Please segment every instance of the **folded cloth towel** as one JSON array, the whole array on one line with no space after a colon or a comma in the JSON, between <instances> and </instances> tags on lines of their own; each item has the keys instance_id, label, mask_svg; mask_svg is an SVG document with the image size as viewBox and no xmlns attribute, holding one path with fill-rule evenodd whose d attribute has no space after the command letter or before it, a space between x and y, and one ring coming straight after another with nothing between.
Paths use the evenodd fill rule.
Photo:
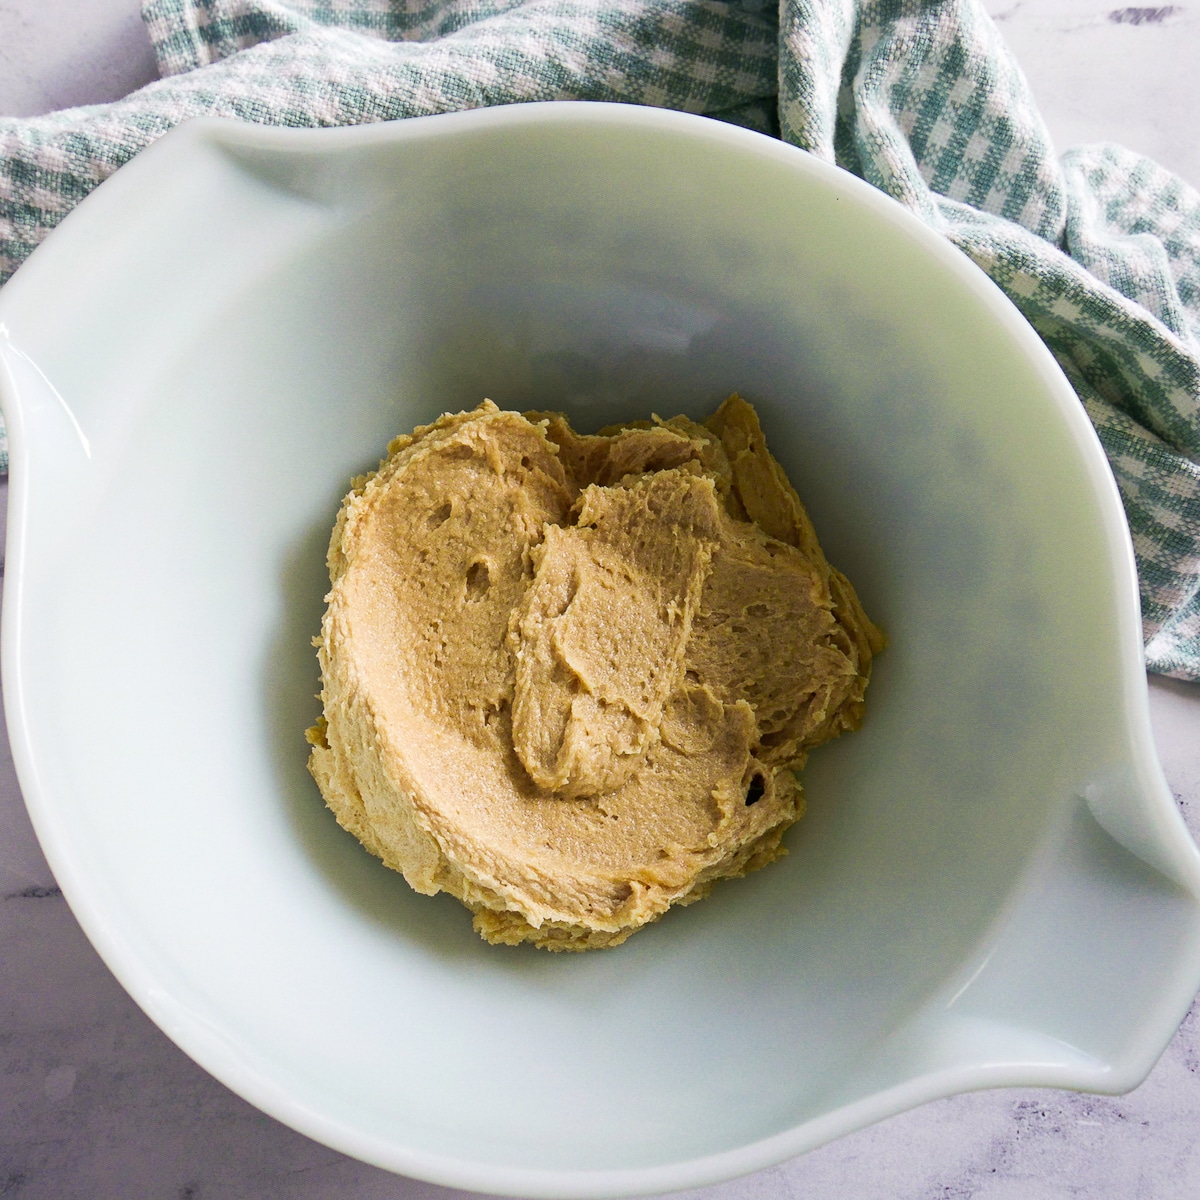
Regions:
<instances>
[{"instance_id":1,"label":"folded cloth towel","mask_svg":"<svg viewBox=\"0 0 1200 1200\"><path fill-rule=\"evenodd\" d=\"M959 246L1005 291L1046 342L1075 388L1108 454L1128 515L1139 566L1147 663L1152 671L1200 681L1200 193L1148 159L1113 146L1086 147L1057 159L1024 78L977 0L779 0L645 0L149 0L143 10L163 78L119 102L26 119L0 119L0 283L78 200L142 148L183 119L204 114L293 127L350 124L504 103L557 99L607 100L666 106L732 121L784 139L858 174L895 198Z\"/></svg>"}]
</instances>

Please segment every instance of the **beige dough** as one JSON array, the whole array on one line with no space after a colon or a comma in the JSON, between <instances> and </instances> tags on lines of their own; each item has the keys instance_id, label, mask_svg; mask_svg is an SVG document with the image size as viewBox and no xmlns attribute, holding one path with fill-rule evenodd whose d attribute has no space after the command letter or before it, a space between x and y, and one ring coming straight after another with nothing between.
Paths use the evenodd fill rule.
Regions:
<instances>
[{"instance_id":1,"label":"beige dough","mask_svg":"<svg viewBox=\"0 0 1200 1200\"><path fill-rule=\"evenodd\" d=\"M682 417L578 436L561 415L502 412L489 402L396 439L377 473L356 482L339 515L329 549L331 588L319 645L325 718L309 732L311 770L337 820L421 893L448 891L474 910L476 929L489 941L576 950L617 944L672 905L700 899L718 879L743 874L785 854L779 839L804 809L794 774L811 748L859 724L872 656L884 642L846 580L826 563L804 509L766 445L752 406L734 395L703 426Z\"/></svg>"}]
</instances>

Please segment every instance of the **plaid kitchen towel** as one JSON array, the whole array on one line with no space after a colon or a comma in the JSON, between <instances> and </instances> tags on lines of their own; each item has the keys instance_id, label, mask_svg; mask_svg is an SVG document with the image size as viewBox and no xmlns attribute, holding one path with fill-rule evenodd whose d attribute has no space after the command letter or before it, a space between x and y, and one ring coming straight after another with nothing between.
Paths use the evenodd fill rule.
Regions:
<instances>
[{"instance_id":1,"label":"plaid kitchen towel","mask_svg":"<svg viewBox=\"0 0 1200 1200\"><path fill-rule=\"evenodd\" d=\"M772 134L848 168L906 205L980 265L1024 313L1057 358L1099 432L1125 502L1138 559L1148 666L1164 674L1200 680L1200 193L1155 164L1114 146L1087 147L1057 159L1023 77L976 0L698 0L149 0L143 11L163 77L124 100L30 119L0 119L0 283L83 196L148 143L186 118L204 114L289 126L342 125L522 101L572 99L636 102L704 114Z\"/></svg>"}]
</instances>

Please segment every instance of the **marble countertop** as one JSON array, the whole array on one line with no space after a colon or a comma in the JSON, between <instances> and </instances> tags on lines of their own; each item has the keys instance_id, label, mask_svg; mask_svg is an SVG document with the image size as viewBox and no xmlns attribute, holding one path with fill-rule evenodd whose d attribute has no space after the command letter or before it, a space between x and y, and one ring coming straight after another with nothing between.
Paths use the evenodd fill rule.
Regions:
<instances>
[{"instance_id":1,"label":"marble countertop","mask_svg":"<svg viewBox=\"0 0 1200 1200\"><path fill-rule=\"evenodd\" d=\"M468 1194L394 1176L319 1145L265 1116L217 1083L173 1045L129 999L91 948L63 900L32 834L4 737L0 742L0 1196L32 1200L241 1200L465 1200ZM1199 1005L1190 1013L1148 1081L1125 1097L1103 1097L1046 1090L992 1091L934 1102L757 1175L685 1195L701 1200L1189 1200L1200 1194L1200 1015ZM1149 155L1200 185L1200 0L1150 7L1117 7L1114 0L987 0L986 5L1023 65L1058 147L1110 139ZM0 0L0 115L26 115L118 97L155 77L153 58L133 0ZM1194 835L1200 836L1200 686L1151 679L1152 722L1165 772Z\"/></svg>"}]
</instances>

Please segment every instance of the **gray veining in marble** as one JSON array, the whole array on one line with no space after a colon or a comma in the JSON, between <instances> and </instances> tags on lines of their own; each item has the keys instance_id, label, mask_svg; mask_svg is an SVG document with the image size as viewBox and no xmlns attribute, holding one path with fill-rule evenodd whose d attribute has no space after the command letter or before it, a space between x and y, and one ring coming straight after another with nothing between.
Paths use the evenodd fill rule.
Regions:
<instances>
[{"instance_id":1,"label":"gray veining in marble","mask_svg":"<svg viewBox=\"0 0 1200 1200\"><path fill-rule=\"evenodd\" d=\"M322 1147L253 1109L193 1064L134 1006L90 947L56 887L25 814L5 738L0 741L0 1197L39 1200L451 1200L468 1195L393 1176ZM1147 1082L1129 1096L1112 1098L1033 1090L989 1092L937 1101L755 1176L685 1195L700 1200L1137 1200L1196 1200L1200 1182L1200 1009L1193 1010ZM1150 155L1197 184L1200 175L1200 1L1141 7L1077 0L986 0L1034 88L1057 146L1111 139ZM0 113L23 115L120 96L153 77L153 63L134 0L0 0ZM1165 771L1194 834L1200 832L1200 688L1156 679L1151 686L1152 717Z\"/></svg>"},{"instance_id":2,"label":"gray veining in marble","mask_svg":"<svg viewBox=\"0 0 1200 1200\"><path fill-rule=\"evenodd\" d=\"M1195 0L1177 0L1176 4L1131 6L1116 0L986 0L985 7L998 25L1030 82L1058 151L1083 143L1112 141L1152 157L1196 186L1200 184L1200 6Z\"/></svg>"}]
</instances>

